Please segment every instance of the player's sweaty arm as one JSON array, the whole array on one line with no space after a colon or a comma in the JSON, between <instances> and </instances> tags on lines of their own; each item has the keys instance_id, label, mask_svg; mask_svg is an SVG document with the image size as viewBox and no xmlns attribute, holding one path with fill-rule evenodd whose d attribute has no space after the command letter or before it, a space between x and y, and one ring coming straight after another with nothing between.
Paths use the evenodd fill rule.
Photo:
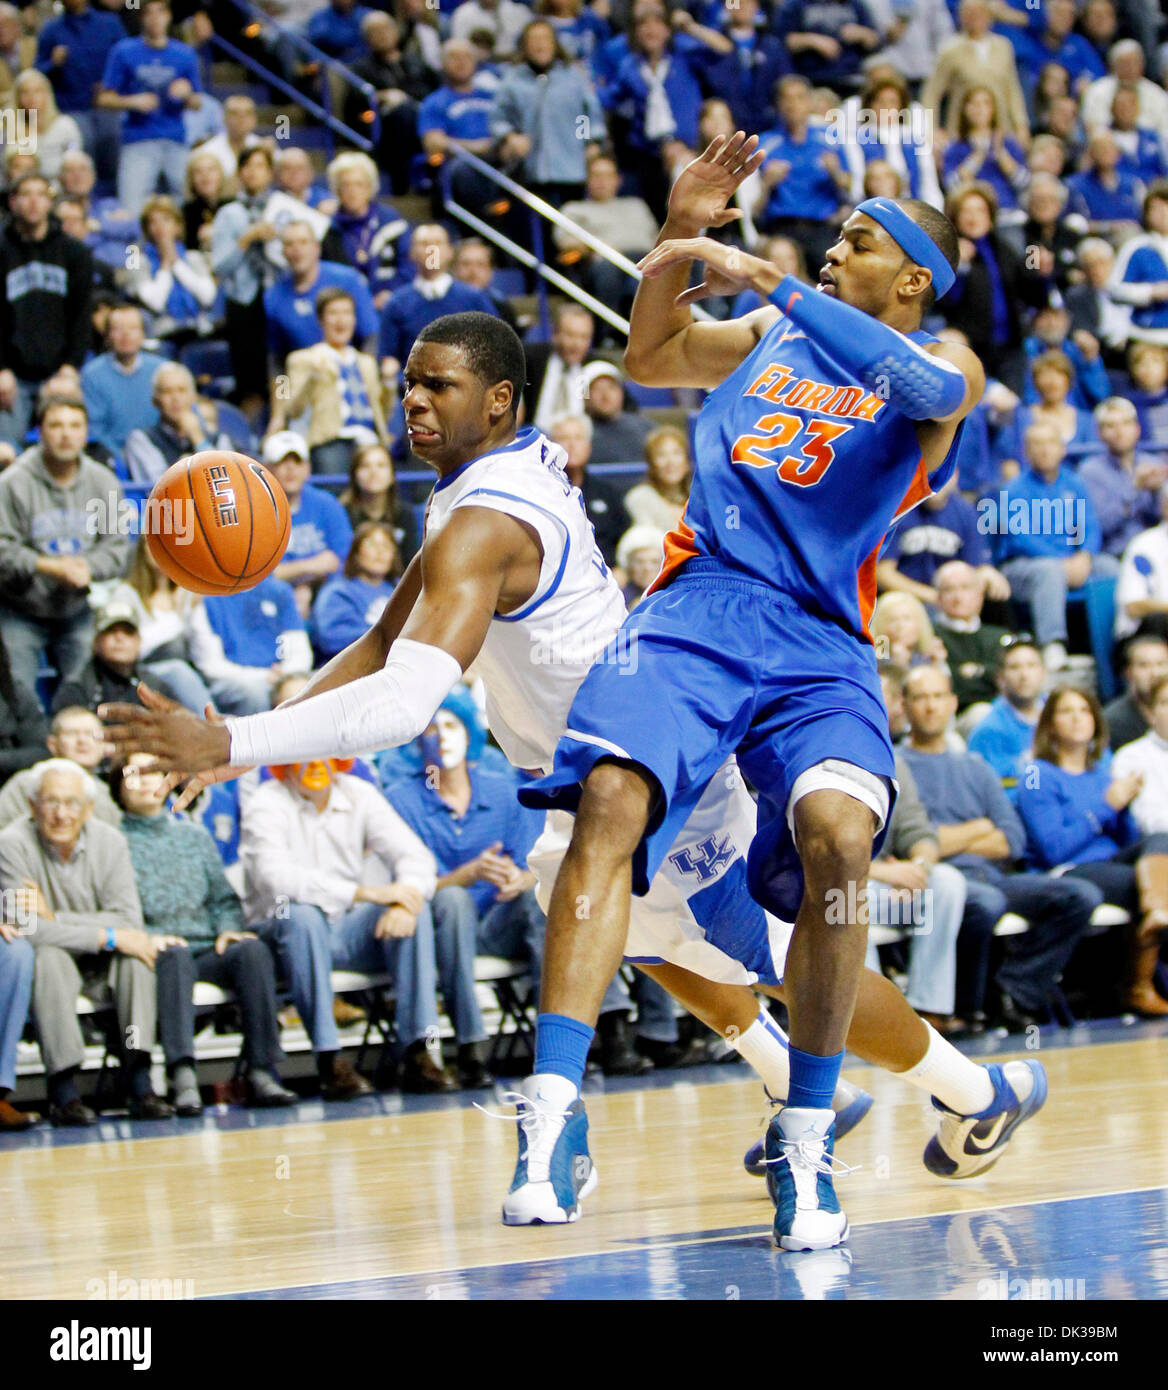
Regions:
<instances>
[{"instance_id":1,"label":"player's sweaty arm","mask_svg":"<svg viewBox=\"0 0 1168 1390\"><path fill-rule=\"evenodd\" d=\"M288 764L326 757L345 757L409 742L426 730L442 700L477 655L498 606L517 607L533 593L541 557L539 545L519 522L498 512L469 507L458 510L420 553L420 592L381 668L311 697L265 713L213 723L181 710L155 710L123 705L105 707L106 738L121 758L140 751L154 756L158 770L195 773L224 765Z\"/></svg>"},{"instance_id":2,"label":"player's sweaty arm","mask_svg":"<svg viewBox=\"0 0 1168 1390\"><path fill-rule=\"evenodd\" d=\"M634 301L624 365L631 378L644 385L710 387L720 384L750 353L776 314L766 307L740 319L724 323L696 322L688 305L677 305L677 299L687 288L692 258L672 266L658 278L642 278ZM724 227L741 216L741 211L726 206L741 182L757 169L763 158L756 139L739 132L728 140L719 137L682 173L671 191L667 218L657 243L697 238L707 226Z\"/></svg>"}]
</instances>

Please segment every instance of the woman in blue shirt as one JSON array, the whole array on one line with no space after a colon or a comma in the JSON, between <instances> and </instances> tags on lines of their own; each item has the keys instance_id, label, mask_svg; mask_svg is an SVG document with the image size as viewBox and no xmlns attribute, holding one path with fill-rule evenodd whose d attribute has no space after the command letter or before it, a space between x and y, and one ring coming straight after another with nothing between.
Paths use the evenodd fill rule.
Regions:
<instances>
[{"instance_id":1,"label":"woman in blue shirt","mask_svg":"<svg viewBox=\"0 0 1168 1390\"><path fill-rule=\"evenodd\" d=\"M968 91L962 104L958 125L958 138L946 147L943 163L943 174L946 190L980 179L990 185L998 196L999 210L1016 210L1019 206L1018 193L1029 181L1025 152L1015 137L1006 134L994 93L986 87L975 87Z\"/></svg>"},{"instance_id":2,"label":"woman in blue shirt","mask_svg":"<svg viewBox=\"0 0 1168 1390\"><path fill-rule=\"evenodd\" d=\"M313 644L319 656L327 660L362 636L377 620L395 589L389 577L399 572L400 564L392 527L382 522L365 522L357 527L342 573L329 580L321 589L313 606L311 624Z\"/></svg>"},{"instance_id":3,"label":"woman in blue shirt","mask_svg":"<svg viewBox=\"0 0 1168 1390\"><path fill-rule=\"evenodd\" d=\"M1147 1016L1168 1016L1168 1003L1157 994L1153 981L1163 933L1168 924L1168 835L1140 836L1128 809L1143 784L1142 774L1112 778L1106 719L1094 694L1063 686L1049 695L1035 730L1032 761L1018 781L1017 806L1027 830L1031 861L1042 872L1070 864L1066 874L1093 882L1103 891L1106 901L1126 910L1137 925L1129 930L1128 969L1123 1005Z\"/></svg>"}]
</instances>

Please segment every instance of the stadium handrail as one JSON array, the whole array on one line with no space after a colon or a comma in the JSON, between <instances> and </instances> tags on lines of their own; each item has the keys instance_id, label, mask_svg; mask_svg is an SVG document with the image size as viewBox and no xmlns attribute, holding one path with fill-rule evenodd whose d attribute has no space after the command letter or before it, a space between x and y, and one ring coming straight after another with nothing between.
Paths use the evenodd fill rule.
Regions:
<instances>
[{"instance_id":1,"label":"stadium handrail","mask_svg":"<svg viewBox=\"0 0 1168 1390\"><path fill-rule=\"evenodd\" d=\"M443 158L439 173L444 209L529 269L537 271L539 275L615 329L627 336L630 328L629 321L548 264L544 258L543 239L544 222L557 226L636 281L641 281L641 273L632 261L563 213L484 160L461 148L452 147L448 157ZM458 202L453 195L451 185L453 161L463 163L497 185L501 190L527 207L530 212L534 253L519 245ZM541 318L546 333L548 329L546 289L541 281L538 290ZM698 304L692 309L697 318L710 319L711 315Z\"/></svg>"},{"instance_id":2,"label":"stadium handrail","mask_svg":"<svg viewBox=\"0 0 1168 1390\"><path fill-rule=\"evenodd\" d=\"M217 32L212 33L209 43L271 87L283 93L310 115L323 122L328 130L368 153L375 150L380 129L380 116L375 88L338 60L327 55L296 30L283 25L247 0L232 0L233 6L249 19L241 30L246 37L254 37L264 29L274 30L287 40L313 63L336 75L366 98L367 108L363 115L369 126L368 135L352 129L331 111L331 88L327 81L322 84L326 106L322 105Z\"/></svg>"}]
</instances>

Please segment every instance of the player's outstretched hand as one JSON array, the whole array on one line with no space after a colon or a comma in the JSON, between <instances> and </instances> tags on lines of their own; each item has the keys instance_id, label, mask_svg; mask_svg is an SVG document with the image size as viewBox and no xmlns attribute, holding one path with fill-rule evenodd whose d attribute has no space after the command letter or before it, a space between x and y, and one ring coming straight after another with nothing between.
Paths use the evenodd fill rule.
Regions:
<instances>
[{"instance_id":1,"label":"player's outstretched hand","mask_svg":"<svg viewBox=\"0 0 1168 1390\"><path fill-rule=\"evenodd\" d=\"M141 684L138 694L149 703L142 706L123 703L106 704L99 707L98 714L105 726L105 754L123 760L139 752L154 757L153 770L194 774L220 768L229 762L231 734L221 720L201 718Z\"/></svg>"},{"instance_id":2,"label":"player's outstretched hand","mask_svg":"<svg viewBox=\"0 0 1168 1390\"><path fill-rule=\"evenodd\" d=\"M755 288L764 298L776 288L782 277L769 262L707 237L667 240L659 245L639 262L638 267L646 278L654 278L677 263L698 260L706 263L704 282L679 294L675 302L679 307L691 304L707 297L733 295L747 288Z\"/></svg>"},{"instance_id":3,"label":"player's outstretched hand","mask_svg":"<svg viewBox=\"0 0 1168 1390\"><path fill-rule=\"evenodd\" d=\"M669 197L668 214L670 221L692 229L695 233L706 227L722 227L743 217L740 209L728 209L727 204L742 182L760 167L765 156L758 146L758 138L739 131L729 137L717 136L702 154L685 168L674 184Z\"/></svg>"}]
</instances>

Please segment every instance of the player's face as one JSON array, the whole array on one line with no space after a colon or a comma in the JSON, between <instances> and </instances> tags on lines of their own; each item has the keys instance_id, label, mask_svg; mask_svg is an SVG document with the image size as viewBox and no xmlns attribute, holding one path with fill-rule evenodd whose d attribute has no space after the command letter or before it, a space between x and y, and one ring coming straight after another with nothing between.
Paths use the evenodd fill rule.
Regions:
<instances>
[{"instance_id":1,"label":"player's face","mask_svg":"<svg viewBox=\"0 0 1168 1390\"><path fill-rule=\"evenodd\" d=\"M497 387L488 388L468 367L465 353L458 346L424 341L411 349L404 374L405 394L403 404L409 441L414 453L438 469L457 466L476 457L493 426L491 411Z\"/></svg>"},{"instance_id":2,"label":"player's face","mask_svg":"<svg viewBox=\"0 0 1168 1390\"><path fill-rule=\"evenodd\" d=\"M1088 746L1095 735L1095 720L1090 705L1084 697L1076 692L1068 692L1060 696L1053 718L1054 732L1059 745L1065 749L1080 748Z\"/></svg>"},{"instance_id":3,"label":"player's face","mask_svg":"<svg viewBox=\"0 0 1168 1390\"><path fill-rule=\"evenodd\" d=\"M904 251L879 224L864 214L856 212L843 225L839 240L827 252L825 266L820 270L819 279L821 291L876 317L883 313L894 301L894 286L902 271L907 269Z\"/></svg>"}]
</instances>

